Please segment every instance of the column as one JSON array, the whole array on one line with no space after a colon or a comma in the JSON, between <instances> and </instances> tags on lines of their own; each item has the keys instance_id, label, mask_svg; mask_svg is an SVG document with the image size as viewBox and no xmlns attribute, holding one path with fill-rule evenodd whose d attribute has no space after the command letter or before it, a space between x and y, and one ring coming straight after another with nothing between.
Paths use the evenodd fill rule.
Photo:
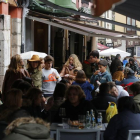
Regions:
<instances>
[{"instance_id":1,"label":"column","mask_svg":"<svg viewBox=\"0 0 140 140\"><path fill-rule=\"evenodd\" d=\"M15 55L16 54L20 54L21 50L21 23L22 9L20 8L14 7L10 7L9 9L9 13L11 16L11 56Z\"/></svg>"},{"instance_id":2,"label":"column","mask_svg":"<svg viewBox=\"0 0 140 140\"><path fill-rule=\"evenodd\" d=\"M10 22L11 24L10 19L10 15L8 15L8 4L0 1L0 90L2 90L3 79L5 74L5 72L7 69L10 62L10 29L11 25Z\"/></svg>"},{"instance_id":3,"label":"column","mask_svg":"<svg viewBox=\"0 0 140 140\"><path fill-rule=\"evenodd\" d=\"M97 50L98 37L92 37L92 43L91 50Z\"/></svg>"}]
</instances>

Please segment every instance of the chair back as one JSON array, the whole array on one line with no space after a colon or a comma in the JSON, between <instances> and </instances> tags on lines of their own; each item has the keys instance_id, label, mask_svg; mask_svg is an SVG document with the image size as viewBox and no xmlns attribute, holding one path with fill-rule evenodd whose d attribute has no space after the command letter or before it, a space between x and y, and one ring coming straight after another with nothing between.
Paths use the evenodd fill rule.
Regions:
<instances>
[{"instance_id":1,"label":"chair back","mask_svg":"<svg viewBox=\"0 0 140 140\"><path fill-rule=\"evenodd\" d=\"M126 140L140 140L140 130L129 130L128 139Z\"/></svg>"},{"instance_id":2,"label":"chair back","mask_svg":"<svg viewBox=\"0 0 140 140\"><path fill-rule=\"evenodd\" d=\"M84 129L80 130L78 129L57 129L57 136L56 140L99 140L100 138L100 130L92 130Z\"/></svg>"}]
</instances>

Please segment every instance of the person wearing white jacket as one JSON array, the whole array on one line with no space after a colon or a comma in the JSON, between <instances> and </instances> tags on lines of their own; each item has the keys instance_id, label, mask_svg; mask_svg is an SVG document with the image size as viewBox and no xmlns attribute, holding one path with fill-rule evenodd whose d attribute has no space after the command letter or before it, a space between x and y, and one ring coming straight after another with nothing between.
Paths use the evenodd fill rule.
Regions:
<instances>
[{"instance_id":1,"label":"person wearing white jacket","mask_svg":"<svg viewBox=\"0 0 140 140\"><path fill-rule=\"evenodd\" d=\"M116 85L112 82L108 82L109 86L110 86L110 90L109 93L114 96L117 97L118 100L119 98L125 96L129 96L129 93L125 90L124 90L122 86Z\"/></svg>"}]
</instances>

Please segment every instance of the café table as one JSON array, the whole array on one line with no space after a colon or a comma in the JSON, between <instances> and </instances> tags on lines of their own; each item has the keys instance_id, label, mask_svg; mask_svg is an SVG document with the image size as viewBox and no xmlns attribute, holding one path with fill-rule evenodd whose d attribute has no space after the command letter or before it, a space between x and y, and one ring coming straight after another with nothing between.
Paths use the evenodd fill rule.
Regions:
<instances>
[{"instance_id":1,"label":"caf\u00e9 table","mask_svg":"<svg viewBox=\"0 0 140 140\"><path fill-rule=\"evenodd\" d=\"M50 137L54 139L56 138L56 133L57 129L62 129L63 127L62 126L58 126L58 123L52 123L50 127ZM89 129L99 129L100 131L100 140L103 140L103 135L106 128L108 124L107 123L103 123L102 126L103 127L99 127L96 123L96 126L92 128ZM77 127L71 127L67 129L75 129L75 130L79 128ZM85 128L83 129L87 129L89 128Z\"/></svg>"}]
</instances>

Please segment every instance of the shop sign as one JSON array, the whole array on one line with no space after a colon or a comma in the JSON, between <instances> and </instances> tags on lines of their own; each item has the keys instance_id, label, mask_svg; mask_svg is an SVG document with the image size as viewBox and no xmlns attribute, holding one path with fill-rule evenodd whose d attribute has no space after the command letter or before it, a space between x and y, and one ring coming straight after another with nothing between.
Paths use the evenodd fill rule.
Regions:
<instances>
[{"instance_id":1,"label":"shop sign","mask_svg":"<svg viewBox=\"0 0 140 140\"><path fill-rule=\"evenodd\" d=\"M106 43L106 46L109 47L114 47L114 44L112 43Z\"/></svg>"},{"instance_id":2,"label":"shop sign","mask_svg":"<svg viewBox=\"0 0 140 140\"><path fill-rule=\"evenodd\" d=\"M113 40L114 48L116 48L122 46L122 41L120 40Z\"/></svg>"}]
</instances>

